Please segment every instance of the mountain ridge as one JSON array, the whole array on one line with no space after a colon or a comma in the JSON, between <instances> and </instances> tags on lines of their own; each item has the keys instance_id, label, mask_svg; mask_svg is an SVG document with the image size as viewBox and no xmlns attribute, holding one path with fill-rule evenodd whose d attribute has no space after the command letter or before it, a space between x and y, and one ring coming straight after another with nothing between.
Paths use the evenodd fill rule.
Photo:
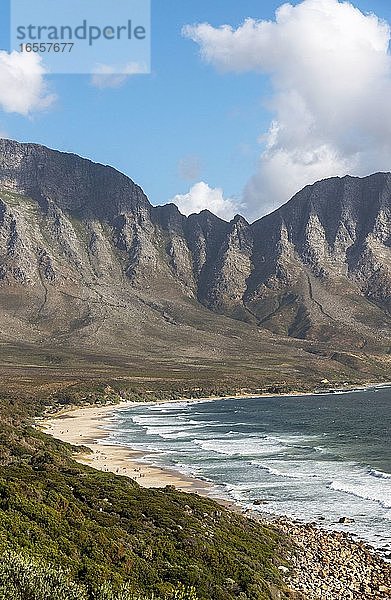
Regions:
<instances>
[{"instance_id":1,"label":"mountain ridge","mask_svg":"<svg viewBox=\"0 0 391 600\"><path fill-rule=\"evenodd\" d=\"M106 169L113 172L119 176L131 181L143 194L146 197L140 185L134 182L132 178L117 168L105 163L94 160L71 151L64 151L49 147L42 144L31 142L22 142L9 138L0 138L0 143L1 155L4 156L4 148L9 147L17 147L40 150L60 156L84 162L94 167ZM307 184L283 204L279 207L268 213L258 218L251 223L246 220L244 216L238 213L229 221L216 215L207 209L204 209L198 213L193 213L189 216L196 214L209 213L221 221L229 223L238 218L244 219L248 225L253 225L258 222L279 212L281 208L288 205L295 200L296 196L322 183L327 182L351 180L363 181L380 176L391 176L391 171L377 171L371 174L363 176L356 176L348 174L341 176L332 176L320 179L311 184ZM173 206L180 212L179 208L174 203L170 202L162 205L150 205L154 208L159 208ZM188 218L184 214L180 213L183 217Z\"/></svg>"},{"instance_id":2,"label":"mountain ridge","mask_svg":"<svg viewBox=\"0 0 391 600\"><path fill-rule=\"evenodd\" d=\"M207 210L185 217L174 204L153 207L140 187L129 178L109 166L37 145L0 140L0 333L2 341L52 345L85 349L103 346L113 354L120 351L156 360L163 353L178 361L244 363L243 352L248 354L248 363L257 362L267 355L290 356L286 376L292 375L304 347L319 344L319 353L363 351L387 356L391 345L391 174L381 173L365 177L330 178L305 187L282 207L250 224L238 214L228 223ZM321 370L305 353L311 369ZM130 340L137 344L130 353Z\"/></svg>"}]
</instances>

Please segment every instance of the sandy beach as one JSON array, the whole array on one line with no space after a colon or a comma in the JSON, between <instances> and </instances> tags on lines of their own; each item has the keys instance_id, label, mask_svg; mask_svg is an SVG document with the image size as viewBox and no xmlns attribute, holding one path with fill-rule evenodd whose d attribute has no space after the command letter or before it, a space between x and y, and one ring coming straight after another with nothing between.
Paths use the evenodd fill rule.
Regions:
<instances>
[{"instance_id":1,"label":"sandy beach","mask_svg":"<svg viewBox=\"0 0 391 600\"><path fill-rule=\"evenodd\" d=\"M171 484L181 491L196 493L203 495L211 495L211 486L206 482L185 476L175 471L150 465L142 460L145 454L119 445L104 445L104 439L108 436L104 428L110 418L118 409L134 405L134 402L124 402L119 404L100 407L70 408L50 418L38 420L37 424L44 432L72 445L88 447L92 453L75 453L75 459L81 463L102 471L110 472L135 479L139 485L146 487L164 487Z\"/></svg>"},{"instance_id":2,"label":"sandy beach","mask_svg":"<svg viewBox=\"0 0 391 600\"><path fill-rule=\"evenodd\" d=\"M112 472L116 474L129 477L137 481L139 485L146 487L164 487L168 485L173 485L181 491L192 492L213 497L237 511L239 507L233 503L217 498L213 486L204 481L184 475L177 471L164 468L149 464L143 460L145 454L120 445L105 445L103 440L108 437L105 426L118 409L145 404L144 402L124 401L114 405L112 404L104 406L68 407L48 418L39 419L35 422L42 430L56 438L76 446L87 446L92 453L75 453L75 459L81 463L102 471ZM174 402L201 402L228 399L224 396L212 396L204 398L192 399L184 398ZM354 386L354 390L380 386L390 386L391 382L380 384L370 384ZM315 392L292 391L287 396L306 396L311 395ZM254 393L242 393L228 397L241 399L254 397ZM280 394L258 393L257 397L278 397ZM350 388L341 387L332 391L349 391ZM167 400L155 403L167 403ZM326 390L322 393L330 392Z\"/></svg>"}]
</instances>

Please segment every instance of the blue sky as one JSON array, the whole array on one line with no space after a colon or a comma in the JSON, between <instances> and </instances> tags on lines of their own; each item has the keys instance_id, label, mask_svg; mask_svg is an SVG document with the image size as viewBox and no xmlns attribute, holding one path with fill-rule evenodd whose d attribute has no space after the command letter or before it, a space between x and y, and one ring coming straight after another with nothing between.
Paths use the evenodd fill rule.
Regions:
<instances>
[{"instance_id":1,"label":"blue sky","mask_svg":"<svg viewBox=\"0 0 391 600\"><path fill-rule=\"evenodd\" d=\"M226 23L236 28L248 17L265 20L272 19L281 2L261 0L152 0L152 73L148 75L133 75L119 88L99 89L91 85L88 76L66 75L48 77L48 84L57 97L56 101L46 110L26 116L4 112L0 112L0 130L13 139L39 143L61 150L70 151L117 168L141 185L153 204L163 204L177 194L185 194L195 182L206 181L211 188L222 187L226 196L240 201L244 188L256 170L262 146L259 141L261 134L267 132L274 112L266 107L272 91L269 77L258 72L222 72L201 60L197 44L181 35L183 25L206 22L216 27ZM373 11L381 18L391 21L391 3L387 0L355 0L354 5L364 11ZM180 161L199 162L193 178L186 179L179 169Z\"/></svg>"}]
</instances>

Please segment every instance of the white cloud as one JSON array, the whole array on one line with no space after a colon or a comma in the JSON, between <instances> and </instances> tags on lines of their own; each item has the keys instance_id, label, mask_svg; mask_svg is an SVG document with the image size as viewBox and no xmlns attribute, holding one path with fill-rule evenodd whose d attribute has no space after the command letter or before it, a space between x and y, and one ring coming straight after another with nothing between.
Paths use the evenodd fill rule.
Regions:
<instances>
[{"instance_id":1,"label":"white cloud","mask_svg":"<svg viewBox=\"0 0 391 600\"><path fill-rule=\"evenodd\" d=\"M389 170L391 165L391 60L389 52L390 26L372 14L364 14L350 3L336 0L304 0L299 5L284 4L277 10L275 21L258 21L248 18L237 30L226 25L216 28L206 24L185 27L183 34L199 44L202 58L220 70L237 72L256 71L271 76L273 94L268 104L275 116L268 131L263 134L260 140L264 145L257 172L245 188L244 199L249 208L249 217L256 217L284 202L301 187L318 179L348 173L361 176L377 170Z\"/></svg>"},{"instance_id":2,"label":"white cloud","mask_svg":"<svg viewBox=\"0 0 391 600\"><path fill-rule=\"evenodd\" d=\"M222 189L218 188L211 188L206 182L200 182L193 185L187 194L179 194L172 198L170 202L176 204L180 211L187 216L194 213L198 213L205 209L207 209L223 219L228 220L232 219L238 212L241 207L232 199L224 197Z\"/></svg>"},{"instance_id":3,"label":"white cloud","mask_svg":"<svg viewBox=\"0 0 391 600\"><path fill-rule=\"evenodd\" d=\"M44 77L46 71L39 56L34 53L20 53L15 51L11 53L0 51L0 108L6 112L14 112L26 116L30 115L32 112L46 109L53 103L55 96L49 93L47 87Z\"/></svg>"},{"instance_id":4,"label":"white cloud","mask_svg":"<svg viewBox=\"0 0 391 600\"><path fill-rule=\"evenodd\" d=\"M144 74L148 73L148 69L145 65L135 62L131 62L121 67L104 64L99 64L95 67L94 72L91 78L91 84L99 89L112 88L117 88L121 86L133 75Z\"/></svg>"}]
</instances>

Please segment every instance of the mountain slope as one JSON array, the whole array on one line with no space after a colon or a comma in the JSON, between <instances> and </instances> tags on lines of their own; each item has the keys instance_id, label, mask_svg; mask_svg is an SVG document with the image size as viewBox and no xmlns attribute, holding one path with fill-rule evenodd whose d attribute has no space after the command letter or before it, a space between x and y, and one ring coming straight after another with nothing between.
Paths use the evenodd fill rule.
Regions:
<instances>
[{"instance_id":1,"label":"mountain slope","mask_svg":"<svg viewBox=\"0 0 391 600\"><path fill-rule=\"evenodd\" d=\"M306 188L280 209L251 225L238 215L229 224L207 211L185 218L174 205L153 208L139 186L114 169L36 145L0 140L0 326L2 343L29 344L79 352L93 351L122 356L133 363L144 360L162 364L200 365L244 373L256 372L255 377L281 380L300 379L307 371L321 375L325 370L343 378L357 371L372 373L384 369L384 357L390 348L391 233L390 174L377 174L365 179L351 178L325 180ZM378 358L374 368L359 357L340 360L339 353L363 350Z\"/></svg>"},{"instance_id":2,"label":"mountain slope","mask_svg":"<svg viewBox=\"0 0 391 600\"><path fill-rule=\"evenodd\" d=\"M325 180L305 188L279 210L254 224L252 230L256 246L253 253L253 264L257 265L252 272L244 300L266 324L275 330L280 330L277 317L291 313L283 319L282 329L290 335L328 340L339 339L364 347L368 343L380 343L390 339L391 282L391 174L376 174L363 179L349 177ZM265 298L274 300L273 311L260 305ZM273 246L264 241L268 239L276 240Z\"/></svg>"}]
</instances>

